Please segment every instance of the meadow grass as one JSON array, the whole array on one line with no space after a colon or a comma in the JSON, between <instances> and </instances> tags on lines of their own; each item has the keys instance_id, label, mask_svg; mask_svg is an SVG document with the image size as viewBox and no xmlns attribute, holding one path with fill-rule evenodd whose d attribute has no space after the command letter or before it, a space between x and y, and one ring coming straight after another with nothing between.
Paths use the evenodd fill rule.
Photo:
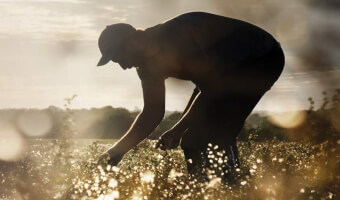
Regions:
<instances>
[{"instance_id":1,"label":"meadow grass","mask_svg":"<svg viewBox=\"0 0 340 200\"><path fill-rule=\"evenodd\" d=\"M241 167L236 170L235 181L223 185L218 177L212 177L206 182L199 182L196 177L192 177L187 174L183 151L179 148L165 152L154 148L155 141L146 140L127 154L118 166L97 166L96 158L116 141L112 140L39 140L27 140L25 151L21 159L17 162L1 163L0 168L1 181L0 190L0 199L95 199L100 200L123 199L266 199L337 199L340 184L339 169L339 141L331 143L327 142L317 145L277 141L256 142L252 141L238 143L241 163Z\"/></svg>"}]
</instances>

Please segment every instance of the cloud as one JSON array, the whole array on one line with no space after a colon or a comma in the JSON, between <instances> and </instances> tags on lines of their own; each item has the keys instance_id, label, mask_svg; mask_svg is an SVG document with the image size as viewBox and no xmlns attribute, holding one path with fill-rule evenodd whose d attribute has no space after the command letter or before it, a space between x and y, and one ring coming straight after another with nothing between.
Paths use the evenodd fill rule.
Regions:
<instances>
[{"instance_id":1,"label":"cloud","mask_svg":"<svg viewBox=\"0 0 340 200\"><path fill-rule=\"evenodd\" d=\"M0 3L0 9L6 11L0 13L0 17L2 18L2 23L0 27L0 34L11 35L18 38L35 39L54 39L61 40L65 39L68 40L73 38L88 39L94 36L95 34L92 28L91 19L85 15L74 15L70 12L62 12L56 7L48 6L45 4L39 4L32 2L16 2L12 3Z\"/></svg>"},{"instance_id":2,"label":"cloud","mask_svg":"<svg viewBox=\"0 0 340 200\"><path fill-rule=\"evenodd\" d=\"M10 2L13 3L13 2L17 3L32 2L48 3L54 2L73 3L81 3L84 1L80 0L0 0L0 3L6 2Z\"/></svg>"},{"instance_id":3,"label":"cloud","mask_svg":"<svg viewBox=\"0 0 340 200\"><path fill-rule=\"evenodd\" d=\"M96 5L92 1L70 0L72 1L60 0L29 0L25 1L0 1L0 18L2 19L2 23L0 27L0 35L3 37L12 37L52 41L89 40L93 41L97 40L99 33L104 25L102 21L107 21L109 20L115 22L126 20L126 14L124 9L116 8L112 5L108 5L101 1L96 1ZM97 26L101 26L100 30Z\"/></svg>"}]
</instances>

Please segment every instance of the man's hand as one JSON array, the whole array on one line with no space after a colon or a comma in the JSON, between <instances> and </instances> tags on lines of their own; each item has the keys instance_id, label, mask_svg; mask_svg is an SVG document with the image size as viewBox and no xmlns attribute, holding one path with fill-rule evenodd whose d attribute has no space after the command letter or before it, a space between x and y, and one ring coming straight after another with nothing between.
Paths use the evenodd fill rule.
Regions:
<instances>
[{"instance_id":1,"label":"man's hand","mask_svg":"<svg viewBox=\"0 0 340 200\"><path fill-rule=\"evenodd\" d=\"M156 145L156 148L159 148L163 150L172 149L173 149L179 146L181 139L181 134L176 134L174 131L170 130L162 134L162 135Z\"/></svg>"},{"instance_id":2,"label":"man's hand","mask_svg":"<svg viewBox=\"0 0 340 200\"><path fill-rule=\"evenodd\" d=\"M115 166L120 162L123 157L123 154L122 156L118 155L120 156L114 156L110 155L110 153L108 152L103 153L100 157L99 157L97 162L98 162L99 165L108 165Z\"/></svg>"}]
</instances>

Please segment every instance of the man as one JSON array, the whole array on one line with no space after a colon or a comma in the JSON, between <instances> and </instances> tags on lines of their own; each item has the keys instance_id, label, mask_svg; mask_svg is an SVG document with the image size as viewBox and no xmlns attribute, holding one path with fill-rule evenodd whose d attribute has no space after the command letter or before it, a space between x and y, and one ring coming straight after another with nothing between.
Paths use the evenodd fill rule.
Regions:
<instances>
[{"instance_id":1,"label":"man","mask_svg":"<svg viewBox=\"0 0 340 200\"><path fill-rule=\"evenodd\" d=\"M107 26L100 36L98 43L102 56L98 64L100 66L112 61L118 63L124 70L135 67L141 81L143 90L144 108L125 135L99 159L103 159L108 156L110 164L115 165L120 161L124 154L134 147L149 135L162 120L165 110L165 88L164 81L169 77L192 81L196 87L188 104L178 122L169 130L163 134L156 145L162 149L168 149L175 148L180 144L188 161L188 173L204 173L213 172L225 176L230 169L237 167L238 163L238 157L236 145L236 138L243 125L245 120L260 99L271 87L281 74L284 64L284 54L279 44L270 34L258 27L243 21L207 13L199 12L193 12L178 16L168 21L145 30L137 30L129 24L116 24ZM220 159L211 159L215 151ZM215 161L219 163L218 169L213 165Z\"/></svg>"}]
</instances>

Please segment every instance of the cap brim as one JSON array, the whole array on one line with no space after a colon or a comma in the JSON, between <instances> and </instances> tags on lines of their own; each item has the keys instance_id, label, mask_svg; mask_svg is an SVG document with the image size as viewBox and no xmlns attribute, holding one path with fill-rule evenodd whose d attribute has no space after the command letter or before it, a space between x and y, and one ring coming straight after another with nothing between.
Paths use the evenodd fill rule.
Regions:
<instances>
[{"instance_id":1,"label":"cap brim","mask_svg":"<svg viewBox=\"0 0 340 200\"><path fill-rule=\"evenodd\" d=\"M101 66L106 64L112 59L110 58L112 57L103 55L99 61L97 65L97 66Z\"/></svg>"}]
</instances>

